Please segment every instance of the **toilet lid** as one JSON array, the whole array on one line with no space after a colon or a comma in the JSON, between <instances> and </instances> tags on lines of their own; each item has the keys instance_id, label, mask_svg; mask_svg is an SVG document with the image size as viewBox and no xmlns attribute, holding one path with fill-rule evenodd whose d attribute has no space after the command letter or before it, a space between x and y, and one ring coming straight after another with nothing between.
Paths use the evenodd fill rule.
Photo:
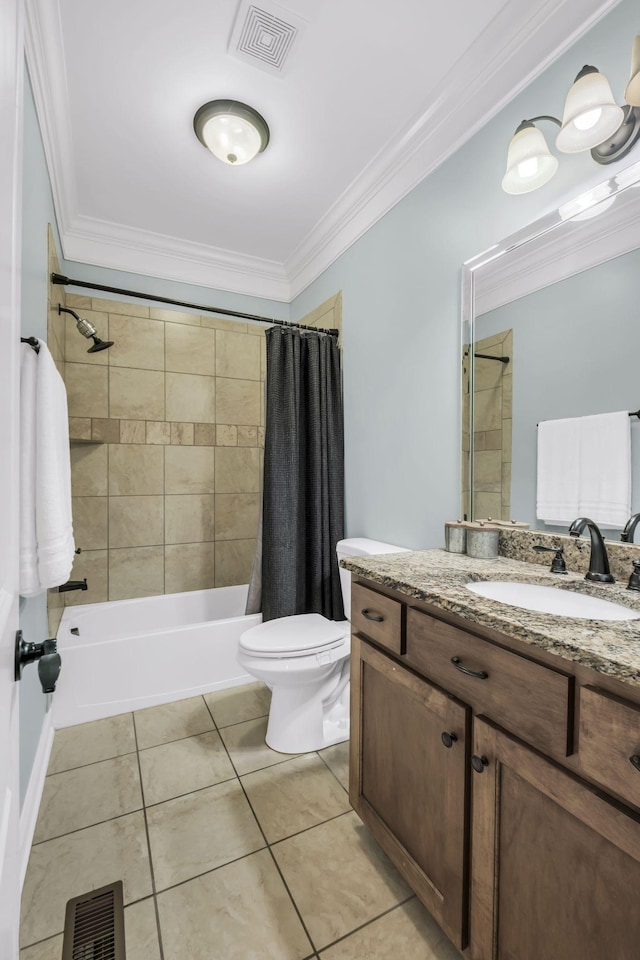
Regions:
<instances>
[{"instance_id":1,"label":"toilet lid","mask_svg":"<svg viewBox=\"0 0 640 960\"><path fill-rule=\"evenodd\" d=\"M245 632L240 639L240 648L247 652L259 655L275 655L289 656L302 653L310 654L328 648L336 646L344 639L350 629L348 620L341 623L330 621L318 614L307 614L280 618L263 623Z\"/></svg>"}]
</instances>

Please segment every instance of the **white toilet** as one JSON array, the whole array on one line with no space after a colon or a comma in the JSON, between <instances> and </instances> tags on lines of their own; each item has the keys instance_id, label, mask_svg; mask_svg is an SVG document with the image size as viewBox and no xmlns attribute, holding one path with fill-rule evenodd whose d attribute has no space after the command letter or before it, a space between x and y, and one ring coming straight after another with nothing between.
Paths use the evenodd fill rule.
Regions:
<instances>
[{"instance_id":1,"label":"white toilet","mask_svg":"<svg viewBox=\"0 0 640 960\"><path fill-rule=\"evenodd\" d=\"M273 691L265 741L274 750L285 753L300 753L318 750L349 739L349 716L350 626L349 619L340 622L330 621L316 613L281 618L261 624L247 631L240 637L238 661L247 673L266 683ZM338 558L402 552L407 549L364 538L339 540L336 549ZM339 568L345 614L350 618L351 576L349 571Z\"/></svg>"}]
</instances>

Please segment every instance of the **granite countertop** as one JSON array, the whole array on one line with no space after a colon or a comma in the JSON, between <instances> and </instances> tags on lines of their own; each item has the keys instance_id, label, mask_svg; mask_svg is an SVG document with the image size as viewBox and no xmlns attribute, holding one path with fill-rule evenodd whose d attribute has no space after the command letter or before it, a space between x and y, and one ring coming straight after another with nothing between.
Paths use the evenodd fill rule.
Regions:
<instances>
[{"instance_id":1,"label":"granite countertop","mask_svg":"<svg viewBox=\"0 0 640 960\"><path fill-rule=\"evenodd\" d=\"M487 580L506 580L545 585L566 589L617 602L640 612L640 593L625 590L626 582L600 585L585 581L583 574L556 575L539 565L501 557L490 560L481 560L436 549L370 557L349 557L341 560L341 566L356 574L468 620L592 669L640 687L640 620L624 621L597 621L533 612L481 597L466 589L468 582Z\"/></svg>"}]
</instances>

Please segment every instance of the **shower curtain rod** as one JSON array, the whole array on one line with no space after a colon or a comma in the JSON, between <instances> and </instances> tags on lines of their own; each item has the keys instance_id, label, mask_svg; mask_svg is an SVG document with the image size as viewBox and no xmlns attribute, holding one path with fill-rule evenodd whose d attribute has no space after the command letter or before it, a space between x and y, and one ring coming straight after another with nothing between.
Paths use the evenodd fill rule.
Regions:
<instances>
[{"instance_id":1,"label":"shower curtain rod","mask_svg":"<svg viewBox=\"0 0 640 960\"><path fill-rule=\"evenodd\" d=\"M110 286L71 279L65 276L54 272L51 276L51 283L59 285L67 285L137 298L192 309L198 312L208 312L241 319L324 333L335 337L339 336L339 330L335 328L329 329L275 319L222 308L212 307L171 298L163 297Z\"/></svg>"}]
</instances>

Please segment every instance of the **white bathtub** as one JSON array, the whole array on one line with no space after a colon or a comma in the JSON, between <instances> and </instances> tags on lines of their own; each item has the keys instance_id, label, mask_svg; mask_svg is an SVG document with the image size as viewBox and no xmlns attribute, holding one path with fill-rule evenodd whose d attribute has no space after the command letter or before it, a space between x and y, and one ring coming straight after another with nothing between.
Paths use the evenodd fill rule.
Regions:
<instances>
[{"instance_id":1,"label":"white bathtub","mask_svg":"<svg viewBox=\"0 0 640 960\"><path fill-rule=\"evenodd\" d=\"M53 703L53 723L56 728L73 725L249 682L253 679L243 671L236 659L239 638L244 631L261 622L261 614L244 616L248 587L241 585L185 593L66 607L57 635L62 668Z\"/></svg>"}]
</instances>

